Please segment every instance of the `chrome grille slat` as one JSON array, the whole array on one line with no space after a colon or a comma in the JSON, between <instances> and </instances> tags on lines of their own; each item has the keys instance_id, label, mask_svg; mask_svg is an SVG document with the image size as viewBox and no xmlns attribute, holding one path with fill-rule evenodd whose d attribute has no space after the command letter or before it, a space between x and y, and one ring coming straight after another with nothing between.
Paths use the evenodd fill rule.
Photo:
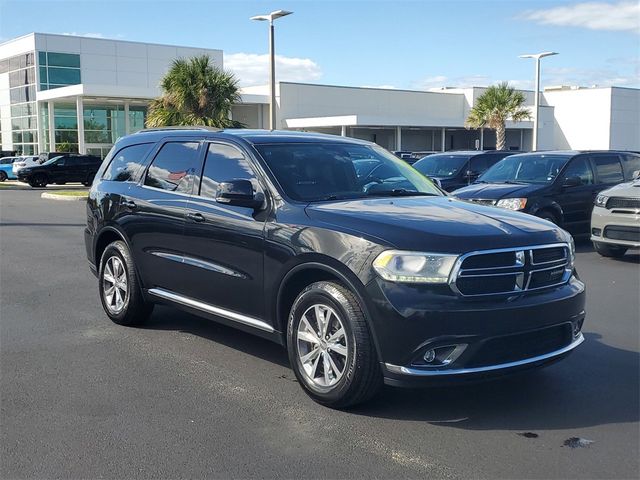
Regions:
<instances>
[{"instance_id":1,"label":"chrome grille slat","mask_svg":"<svg viewBox=\"0 0 640 480\"><path fill-rule=\"evenodd\" d=\"M475 297L491 295L506 295L551 288L567 282L571 275L572 269L569 246L564 243L555 244L476 251L462 255L457 261L452 272L449 283L451 289L456 293L464 297ZM481 256L498 259L503 258L494 254L514 252L515 263L511 265L483 266L483 268L464 268L465 263L475 265L487 262L476 260ZM559 269L563 269L560 281L541 285L544 281L544 273ZM486 284L478 283L481 278L487 278ZM555 280L553 273L548 273L549 279ZM510 285L509 277L513 277L513 286ZM535 262L536 258L545 260ZM493 287L500 291L491 291Z\"/></svg>"}]
</instances>

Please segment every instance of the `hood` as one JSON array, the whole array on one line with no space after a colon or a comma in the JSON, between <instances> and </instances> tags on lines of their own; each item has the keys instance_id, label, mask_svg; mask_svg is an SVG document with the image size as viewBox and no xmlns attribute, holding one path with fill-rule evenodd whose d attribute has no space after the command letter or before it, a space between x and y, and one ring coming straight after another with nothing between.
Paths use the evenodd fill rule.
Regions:
<instances>
[{"instance_id":1,"label":"hood","mask_svg":"<svg viewBox=\"0 0 640 480\"><path fill-rule=\"evenodd\" d=\"M622 183L601 192L599 193L606 196L612 196L628 198L636 198L640 197L640 180L634 180L634 181Z\"/></svg>"},{"instance_id":2,"label":"hood","mask_svg":"<svg viewBox=\"0 0 640 480\"><path fill-rule=\"evenodd\" d=\"M496 200L504 198L524 198L544 188L549 186L549 184L516 184L494 183L484 184L486 183L477 183L458 189L452 193L457 197L465 199L489 199Z\"/></svg>"},{"instance_id":3,"label":"hood","mask_svg":"<svg viewBox=\"0 0 640 480\"><path fill-rule=\"evenodd\" d=\"M550 222L523 213L468 203L449 197L404 197L370 199L311 204L304 210L311 219L374 239L378 244L381 240L396 248L447 253L462 253L479 249L505 248L567 241L568 234Z\"/></svg>"}]
</instances>

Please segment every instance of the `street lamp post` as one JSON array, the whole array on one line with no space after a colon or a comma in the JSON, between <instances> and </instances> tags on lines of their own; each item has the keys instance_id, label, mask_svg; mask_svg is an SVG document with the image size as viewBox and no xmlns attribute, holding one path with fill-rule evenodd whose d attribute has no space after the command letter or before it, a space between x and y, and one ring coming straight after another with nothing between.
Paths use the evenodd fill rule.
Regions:
<instances>
[{"instance_id":1,"label":"street lamp post","mask_svg":"<svg viewBox=\"0 0 640 480\"><path fill-rule=\"evenodd\" d=\"M538 146L538 138L539 116L540 69L540 62L541 58L559 54L556 52L541 52L543 53L520 55L520 58L533 58L536 60L535 87L535 94L534 105L535 112L533 130L532 150L537 152Z\"/></svg>"},{"instance_id":2,"label":"street lamp post","mask_svg":"<svg viewBox=\"0 0 640 480\"><path fill-rule=\"evenodd\" d=\"M292 12L284 10L277 10L268 14L251 17L251 20L264 21L269 21L269 45L270 67L270 129L275 130L276 114L276 102L275 79L275 55L274 32L274 20L291 14Z\"/></svg>"}]
</instances>

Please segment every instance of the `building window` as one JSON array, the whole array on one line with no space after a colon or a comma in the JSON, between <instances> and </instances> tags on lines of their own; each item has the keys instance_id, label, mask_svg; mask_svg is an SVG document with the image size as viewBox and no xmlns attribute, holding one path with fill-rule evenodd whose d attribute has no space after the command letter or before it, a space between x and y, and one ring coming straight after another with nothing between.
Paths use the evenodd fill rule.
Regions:
<instances>
[{"instance_id":1,"label":"building window","mask_svg":"<svg viewBox=\"0 0 640 480\"><path fill-rule=\"evenodd\" d=\"M125 114L123 105L111 105L109 106L85 104L83 114L85 134L85 142L89 144L109 144L114 143L120 137L125 135Z\"/></svg>"},{"instance_id":2,"label":"building window","mask_svg":"<svg viewBox=\"0 0 640 480\"><path fill-rule=\"evenodd\" d=\"M80 55L74 54L38 51L40 82L40 90L47 90L81 83L80 64Z\"/></svg>"},{"instance_id":3,"label":"building window","mask_svg":"<svg viewBox=\"0 0 640 480\"><path fill-rule=\"evenodd\" d=\"M76 109L76 104L54 103L54 138L51 150L56 151L62 149L68 151L77 152L79 147L78 142L78 127Z\"/></svg>"},{"instance_id":4,"label":"building window","mask_svg":"<svg viewBox=\"0 0 640 480\"><path fill-rule=\"evenodd\" d=\"M129 132L126 133L134 133L144 128L147 114L147 106L129 106Z\"/></svg>"}]
</instances>

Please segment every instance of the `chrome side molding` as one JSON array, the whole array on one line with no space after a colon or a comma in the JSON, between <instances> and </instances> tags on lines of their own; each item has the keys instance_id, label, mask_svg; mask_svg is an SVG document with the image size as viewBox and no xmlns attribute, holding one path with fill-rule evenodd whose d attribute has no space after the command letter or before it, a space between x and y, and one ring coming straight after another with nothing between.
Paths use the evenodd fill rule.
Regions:
<instances>
[{"instance_id":1,"label":"chrome side molding","mask_svg":"<svg viewBox=\"0 0 640 480\"><path fill-rule=\"evenodd\" d=\"M433 370L429 370L418 368L401 366L385 363L385 366L389 372L397 374L413 376L449 376L469 374L486 372L517 367L552 359L574 349L584 341L584 337L581 332L570 344L560 349L541 355L517 361L494 365L472 368Z\"/></svg>"},{"instance_id":2,"label":"chrome side molding","mask_svg":"<svg viewBox=\"0 0 640 480\"><path fill-rule=\"evenodd\" d=\"M148 293L157 297L196 309L201 311L219 316L227 319L271 333L275 331L272 327L262 320L235 312L184 296L175 293L161 288L153 288L148 290Z\"/></svg>"},{"instance_id":3,"label":"chrome side molding","mask_svg":"<svg viewBox=\"0 0 640 480\"><path fill-rule=\"evenodd\" d=\"M244 279L248 279L248 276L240 272L215 263L192 257L170 253L171 252L159 251L149 251L150 254L155 256L196 267L201 268L219 273Z\"/></svg>"}]
</instances>

